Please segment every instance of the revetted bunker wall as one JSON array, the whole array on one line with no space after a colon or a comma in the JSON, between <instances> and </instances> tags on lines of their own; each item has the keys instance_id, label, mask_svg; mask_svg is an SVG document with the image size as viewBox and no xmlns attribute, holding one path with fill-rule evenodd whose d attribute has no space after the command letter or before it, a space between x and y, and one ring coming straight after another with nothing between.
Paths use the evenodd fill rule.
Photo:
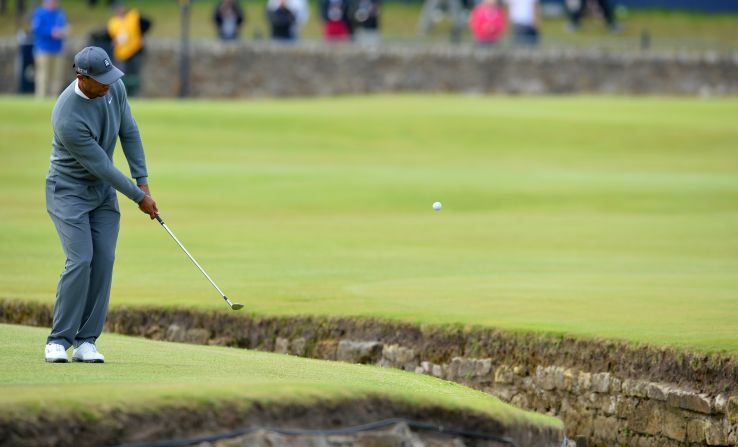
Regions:
<instances>
[{"instance_id":1,"label":"revetted bunker wall","mask_svg":"<svg viewBox=\"0 0 738 447\"><path fill-rule=\"evenodd\" d=\"M244 347L317 358L374 364L427 374L468 385L493 394L515 405L560 417L570 438L583 437L592 445L671 446L716 445L738 445L738 359L728 356L695 354L664 348L631 346L625 343L506 332L482 328L424 327L385 321L311 317L277 318L251 318L226 314L182 310L117 308L109 313L108 329L115 332L171 341ZM51 309L45 305L5 301L0 303L0 321L25 324L50 325Z\"/></svg>"},{"instance_id":2,"label":"revetted bunker wall","mask_svg":"<svg viewBox=\"0 0 738 447\"><path fill-rule=\"evenodd\" d=\"M227 401L172 404L140 409L107 407L85 415L63 411L26 418L0 419L0 446L22 446L91 447L126 444L149 445L157 440L166 441L189 439L237 430L243 432L245 428L262 428L228 440L203 442L189 445L216 447L248 446L253 447L293 447L298 446L343 447L353 445L376 446L399 446L510 447L510 441L519 446L559 447L564 434L554 427L534 427L518 423L506 428L492 418L473 413L432 407L417 407L379 397L369 396L365 398L333 401L316 401L305 404L295 403L272 403L264 405L240 401ZM286 434L291 429L303 429L310 427L328 430L372 423L388 419L402 419L384 429L340 434ZM467 433L444 433L420 429L411 420L437 426L454 427ZM472 437L467 432L495 435L499 439Z\"/></svg>"},{"instance_id":3,"label":"revetted bunker wall","mask_svg":"<svg viewBox=\"0 0 738 447\"><path fill-rule=\"evenodd\" d=\"M193 42L190 52L191 57L190 94L195 97L221 97L304 96L390 92L446 92L528 94L591 93L620 94L725 95L738 93L738 58L733 55L666 53L611 53L594 50L513 51L509 49L485 50L467 46L366 48L354 45L328 45L314 44L290 46L256 42L228 44L212 41ZM176 97L179 91L179 42L150 40L143 75L142 95L150 97ZM0 93L15 92L15 64L17 45L14 39L0 40ZM67 44L67 56L71 62L73 54L85 44L78 41Z\"/></svg>"}]
</instances>

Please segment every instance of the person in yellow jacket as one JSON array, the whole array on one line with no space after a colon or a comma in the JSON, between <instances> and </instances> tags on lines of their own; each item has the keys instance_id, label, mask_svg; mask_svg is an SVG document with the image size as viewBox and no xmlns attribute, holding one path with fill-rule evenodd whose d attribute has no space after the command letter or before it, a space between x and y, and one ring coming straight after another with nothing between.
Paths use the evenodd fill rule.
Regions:
<instances>
[{"instance_id":1,"label":"person in yellow jacket","mask_svg":"<svg viewBox=\"0 0 738 447\"><path fill-rule=\"evenodd\" d=\"M144 35L150 27L150 21L142 17L138 9L127 9L123 3L117 3L113 6L114 14L108 22L107 29L113 45L113 54L124 73L123 81L129 96L135 96L141 86L140 71L143 62L144 46Z\"/></svg>"}]
</instances>

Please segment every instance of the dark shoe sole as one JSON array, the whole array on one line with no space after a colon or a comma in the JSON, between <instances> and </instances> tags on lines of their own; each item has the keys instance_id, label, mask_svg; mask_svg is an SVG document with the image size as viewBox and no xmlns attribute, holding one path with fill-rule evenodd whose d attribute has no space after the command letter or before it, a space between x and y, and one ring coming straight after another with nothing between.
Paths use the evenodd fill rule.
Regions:
<instances>
[{"instance_id":1,"label":"dark shoe sole","mask_svg":"<svg viewBox=\"0 0 738 447\"><path fill-rule=\"evenodd\" d=\"M68 360L66 359L56 359L52 360L46 359L46 362L49 363L68 363Z\"/></svg>"},{"instance_id":2,"label":"dark shoe sole","mask_svg":"<svg viewBox=\"0 0 738 447\"><path fill-rule=\"evenodd\" d=\"M87 360L87 361L79 359L74 359L74 357L72 361L76 363L104 363L104 360Z\"/></svg>"}]
</instances>

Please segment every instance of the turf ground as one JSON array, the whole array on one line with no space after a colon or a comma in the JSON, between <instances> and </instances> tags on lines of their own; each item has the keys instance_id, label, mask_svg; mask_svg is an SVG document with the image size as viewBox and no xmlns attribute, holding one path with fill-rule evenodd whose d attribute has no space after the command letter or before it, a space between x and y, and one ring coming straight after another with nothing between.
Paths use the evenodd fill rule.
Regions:
<instances>
[{"instance_id":1,"label":"turf ground","mask_svg":"<svg viewBox=\"0 0 738 447\"><path fill-rule=\"evenodd\" d=\"M305 359L297 357L237 349L151 341L111 334L99 339L99 351L111 353L105 364L44 364L38 348L38 339L45 336L45 329L0 324L0 332L9 342L0 347L4 365L0 375L0 417L9 412L18 416L40 411L64 414L69 410L82 409L88 418L95 418L97 408L139 407L181 402L216 402L220 399L237 400L242 403L306 403L372 396L379 396L397 402L475 412L491 416L504 423L519 421L558 426L560 422L553 418L516 409L487 394L449 382L423 375L376 367Z\"/></svg>"},{"instance_id":2,"label":"turf ground","mask_svg":"<svg viewBox=\"0 0 738 447\"><path fill-rule=\"evenodd\" d=\"M232 299L246 304L246 311L261 314L306 314L370 316L436 324L467 324L629 340L638 343L667 344L701 351L738 353L738 146L738 101L687 99L451 97L441 96L379 96L366 98L233 102L136 101L133 105L147 149L152 191L168 224ZM0 113L0 296L52 303L56 282L64 260L53 226L44 210L43 181L48 165L51 103L2 97ZM167 305L227 310L222 301L165 232L122 196L123 219L111 305ZM445 203L441 213L430 209L435 199Z\"/></svg>"}]
</instances>

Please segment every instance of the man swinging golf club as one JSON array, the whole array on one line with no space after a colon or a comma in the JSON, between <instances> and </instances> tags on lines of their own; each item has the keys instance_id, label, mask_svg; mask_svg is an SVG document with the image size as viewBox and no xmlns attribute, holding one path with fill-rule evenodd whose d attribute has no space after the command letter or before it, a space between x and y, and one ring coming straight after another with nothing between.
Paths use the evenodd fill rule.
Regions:
<instances>
[{"instance_id":1,"label":"man swinging golf club","mask_svg":"<svg viewBox=\"0 0 738 447\"><path fill-rule=\"evenodd\" d=\"M60 95L52 113L53 139L49 173L46 179L46 199L47 209L59 235L66 258L65 268L58 283L52 329L45 348L46 362L68 362L66 350L74 346L72 361L104 363L104 356L96 350L95 343L103 328L107 313L120 216L116 189L137 203L140 210L154 219L159 211L149 191L144 151L138 128L130 109L125 89L121 80L123 73L112 64L106 52L99 47L86 47L74 56L75 80ZM113 152L119 137L135 184L112 164Z\"/></svg>"}]
</instances>

